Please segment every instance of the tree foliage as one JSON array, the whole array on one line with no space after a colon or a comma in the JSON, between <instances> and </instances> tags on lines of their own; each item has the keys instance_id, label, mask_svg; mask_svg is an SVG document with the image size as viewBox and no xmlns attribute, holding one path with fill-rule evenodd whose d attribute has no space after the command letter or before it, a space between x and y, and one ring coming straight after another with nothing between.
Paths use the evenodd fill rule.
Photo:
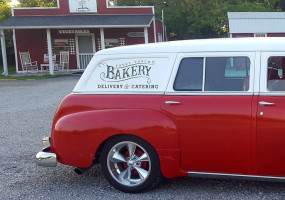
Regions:
<instances>
[{"instance_id":1,"label":"tree foliage","mask_svg":"<svg viewBox=\"0 0 285 200\"><path fill-rule=\"evenodd\" d=\"M172 39L183 39L202 38L223 37L227 37L227 25L228 23L227 12L262 12L285 11L285 0L210 0L212 1L206 0L113 0L113 4L115 1L119 5L130 6L137 5L135 6L151 5L155 6L157 18L161 18L161 10L164 10L165 18L165 23Z\"/></svg>"},{"instance_id":2,"label":"tree foliage","mask_svg":"<svg viewBox=\"0 0 285 200\"><path fill-rule=\"evenodd\" d=\"M56 7L57 5L57 0L19 0L17 1L21 4L18 5L21 7Z\"/></svg>"},{"instance_id":3,"label":"tree foliage","mask_svg":"<svg viewBox=\"0 0 285 200\"><path fill-rule=\"evenodd\" d=\"M11 8L8 3L8 0L0 0L0 21L4 21L2 20L6 19L11 16Z\"/></svg>"}]
</instances>

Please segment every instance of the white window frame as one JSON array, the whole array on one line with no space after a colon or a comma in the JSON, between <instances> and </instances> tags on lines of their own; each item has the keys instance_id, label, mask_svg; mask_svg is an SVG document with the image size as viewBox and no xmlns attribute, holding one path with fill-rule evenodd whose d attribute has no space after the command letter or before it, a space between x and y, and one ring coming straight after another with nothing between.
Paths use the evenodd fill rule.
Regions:
<instances>
[{"instance_id":1,"label":"white window frame","mask_svg":"<svg viewBox=\"0 0 285 200\"><path fill-rule=\"evenodd\" d=\"M261 55L261 62L260 79L260 94L263 95L278 95L285 96L285 91L269 91L267 90L268 72L268 61L269 57L285 57L285 52L262 52Z\"/></svg>"}]
</instances>

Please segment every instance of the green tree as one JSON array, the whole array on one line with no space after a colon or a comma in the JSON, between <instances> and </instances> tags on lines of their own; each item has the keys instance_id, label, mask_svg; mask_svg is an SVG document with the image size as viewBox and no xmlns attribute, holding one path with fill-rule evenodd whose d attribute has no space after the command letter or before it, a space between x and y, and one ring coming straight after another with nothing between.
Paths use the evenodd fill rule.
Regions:
<instances>
[{"instance_id":1,"label":"green tree","mask_svg":"<svg viewBox=\"0 0 285 200\"><path fill-rule=\"evenodd\" d=\"M182 25L175 25L176 23L172 19L167 17L167 25L172 32L177 32L177 38L180 39L204 38L223 37L227 37L227 27L228 23L227 12L253 12L276 11L264 2L253 1L235 0L214 0L210 1L204 0L197 1L193 0L184 0L181 7L180 18L181 19L185 17L186 19ZM166 11L171 12L171 9ZM184 21L180 20L179 23ZM188 28L183 28L183 26L186 27Z\"/></svg>"},{"instance_id":2,"label":"green tree","mask_svg":"<svg viewBox=\"0 0 285 200\"><path fill-rule=\"evenodd\" d=\"M57 0L18 0L19 2L19 6L22 7L56 7L57 5Z\"/></svg>"},{"instance_id":3,"label":"green tree","mask_svg":"<svg viewBox=\"0 0 285 200\"><path fill-rule=\"evenodd\" d=\"M269 6L271 8L277 11L284 11L285 9L285 0L265 0L261 1L263 2Z\"/></svg>"},{"instance_id":4,"label":"green tree","mask_svg":"<svg viewBox=\"0 0 285 200\"><path fill-rule=\"evenodd\" d=\"M0 21L4 21L2 20L6 19L11 16L11 8L8 3L10 2L7 0L0 0Z\"/></svg>"},{"instance_id":5,"label":"green tree","mask_svg":"<svg viewBox=\"0 0 285 200\"><path fill-rule=\"evenodd\" d=\"M165 16L165 24L166 24L172 40L179 39L206 38L217 37L227 37L227 25L228 21L227 16L227 12L261 12L280 11L285 10L285 0L210 0L159 0L112 0L117 1L118 5L123 5L127 6L136 5L151 5L155 6L156 12L156 17L160 18L161 14L161 10L164 10Z\"/></svg>"}]
</instances>

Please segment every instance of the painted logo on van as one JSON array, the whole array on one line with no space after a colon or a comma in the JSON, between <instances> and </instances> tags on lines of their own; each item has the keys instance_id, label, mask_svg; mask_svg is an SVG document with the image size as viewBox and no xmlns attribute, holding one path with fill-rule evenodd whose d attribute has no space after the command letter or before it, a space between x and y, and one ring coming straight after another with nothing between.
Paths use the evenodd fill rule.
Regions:
<instances>
[{"instance_id":1,"label":"painted logo on van","mask_svg":"<svg viewBox=\"0 0 285 200\"><path fill-rule=\"evenodd\" d=\"M135 60L137 61L123 63L112 65L110 65L106 63L102 63L99 67L105 67L106 71L101 73L100 76L101 79L106 82L119 82L134 79L141 78L146 79L146 81L149 85L151 82L151 78L150 78L153 65L155 65L155 61L145 60Z\"/></svg>"}]
</instances>

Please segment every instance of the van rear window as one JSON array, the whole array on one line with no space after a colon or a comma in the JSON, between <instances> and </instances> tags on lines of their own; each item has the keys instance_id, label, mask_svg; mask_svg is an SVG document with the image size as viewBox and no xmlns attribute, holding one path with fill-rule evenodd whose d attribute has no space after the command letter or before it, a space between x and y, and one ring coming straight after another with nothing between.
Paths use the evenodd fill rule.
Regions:
<instances>
[{"instance_id":1,"label":"van rear window","mask_svg":"<svg viewBox=\"0 0 285 200\"><path fill-rule=\"evenodd\" d=\"M250 59L247 57L190 57L182 59L180 64L174 84L173 88L177 91L249 91L250 63Z\"/></svg>"}]
</instances>

